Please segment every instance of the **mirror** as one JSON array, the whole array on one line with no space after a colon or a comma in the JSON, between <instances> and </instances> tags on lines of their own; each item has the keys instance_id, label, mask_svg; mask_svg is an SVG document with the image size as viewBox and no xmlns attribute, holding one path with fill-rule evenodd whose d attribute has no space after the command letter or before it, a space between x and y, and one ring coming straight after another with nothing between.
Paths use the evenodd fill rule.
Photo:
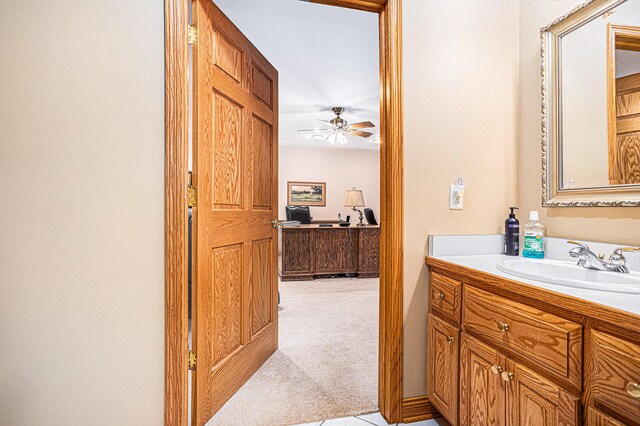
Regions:
<instances>
[{"instance_id":1,"label":"mirror","mask_svg":"<svg viewBox=\"0 0 640 426\"><path fill-rule=\"evenodd\" d=\"M543 205L548 207L559 206L640 206L640 0L592 0L572 11L542 30L542 63L543 193Z\"/></svg>"}]
</instances>

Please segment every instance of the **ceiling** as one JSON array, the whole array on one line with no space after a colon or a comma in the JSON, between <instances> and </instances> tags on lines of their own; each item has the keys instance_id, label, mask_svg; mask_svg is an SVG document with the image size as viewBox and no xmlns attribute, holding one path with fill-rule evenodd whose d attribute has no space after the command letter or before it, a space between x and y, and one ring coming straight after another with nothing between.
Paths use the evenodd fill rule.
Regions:
<instances>
[{"instance_id":1,"label":"ceiling","mask_svg":"<svg viewBox=\"0 0 640 426\"><path fill-rule=\"evenodd\" d=\"M379 107L378 14L292 0L213 0L279 71L279 144L284 145L333 147L321 139L317 140L310 137L313 132L298 132L297 129L311 129L325 127L317 119L329 120L334 117L331 107L338 106L347 108L342 117L350 123L369 120L375 124L374 135L367 139L347 135L349 143L338 148L369 149L380 149L374 140L379 138Z\"/></svg>"},{"instance_id":2,"label":"ceiling","mask_svg":"<svg viewBox=\"0 0 640 426\"><path fill-rule=\"evenodd\" d=\"M616 69L616 78L627 76L633 74L640 73L640 52L627 50L615 49Z\"/></svg>"}]
</instances>

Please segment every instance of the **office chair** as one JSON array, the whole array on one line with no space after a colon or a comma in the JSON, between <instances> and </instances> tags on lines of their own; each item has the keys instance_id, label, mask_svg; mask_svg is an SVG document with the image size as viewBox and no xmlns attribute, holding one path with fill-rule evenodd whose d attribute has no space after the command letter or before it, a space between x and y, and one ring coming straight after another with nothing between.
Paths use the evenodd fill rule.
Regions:
<instances>
[{"instance_id":1,"label":"office chair","mask_svg":"<svg viewBox=\"0 0 640 426\"><path fill-rule=\"evenodd\" d=\"M371 225L378 225L377 221L376 221L374 213L372 209L370 208L365 208L364 211L364 215L368 224Z\"/></svg>"},{"instance_id":2,"label":"office chair","mask_svg":"<svg viewBox=\"0 0 640 426\"><path fill-rule=\"evenodd\" d=\"M286 206L285 210L286 216L287 221L298 221L302 224L311 224L310 210L308 206Z\"/></svg>"}]
</instances>

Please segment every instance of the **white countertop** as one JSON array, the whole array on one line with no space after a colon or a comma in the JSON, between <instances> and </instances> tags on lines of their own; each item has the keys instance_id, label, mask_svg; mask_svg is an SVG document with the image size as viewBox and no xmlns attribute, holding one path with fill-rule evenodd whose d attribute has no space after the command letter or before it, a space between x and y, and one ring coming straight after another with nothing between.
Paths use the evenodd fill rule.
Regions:
<instances>
[{"instance_id":1,"label":"white countertop","mask_svg":"<svg viewBox=\"0 0 640 426\"><path fill-rule=\"evenodd\" d=\"M449 262L458 265L494 275L514 281L520 282L537 287L578 298L591 302L596 303L628 312L633 314L640 315L640 295L608 292L578 288L547 283L540 281L517 277L501 271L496 268L497 264L504 260L514 259L514 257L504 255L482 254L484 255L446 256L433 256L434 258Z\"/></svg>"}]
</instances>

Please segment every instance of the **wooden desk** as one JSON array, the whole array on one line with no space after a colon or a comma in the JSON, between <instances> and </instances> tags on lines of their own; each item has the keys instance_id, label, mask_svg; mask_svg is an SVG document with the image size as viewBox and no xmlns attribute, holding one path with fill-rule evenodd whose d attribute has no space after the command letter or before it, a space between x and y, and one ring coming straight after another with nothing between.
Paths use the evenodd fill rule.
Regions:
<instances>
[{"instance_id":1,"label":"wooden desk","mask_svg":"<svg viewBox=\"0 0 640 426\"><path fill-rule=\"evenodd\" d=\"M354 225L347 227L321 227L316 224L294 227L280 228L279 233L281 252L279 263L279 272L282 281L301 280L309 280L318 275L343 274L355 274L358 278L371 277L379 277L380 231L380 226L358 227Z\"/></svg>"}]
</instances>

